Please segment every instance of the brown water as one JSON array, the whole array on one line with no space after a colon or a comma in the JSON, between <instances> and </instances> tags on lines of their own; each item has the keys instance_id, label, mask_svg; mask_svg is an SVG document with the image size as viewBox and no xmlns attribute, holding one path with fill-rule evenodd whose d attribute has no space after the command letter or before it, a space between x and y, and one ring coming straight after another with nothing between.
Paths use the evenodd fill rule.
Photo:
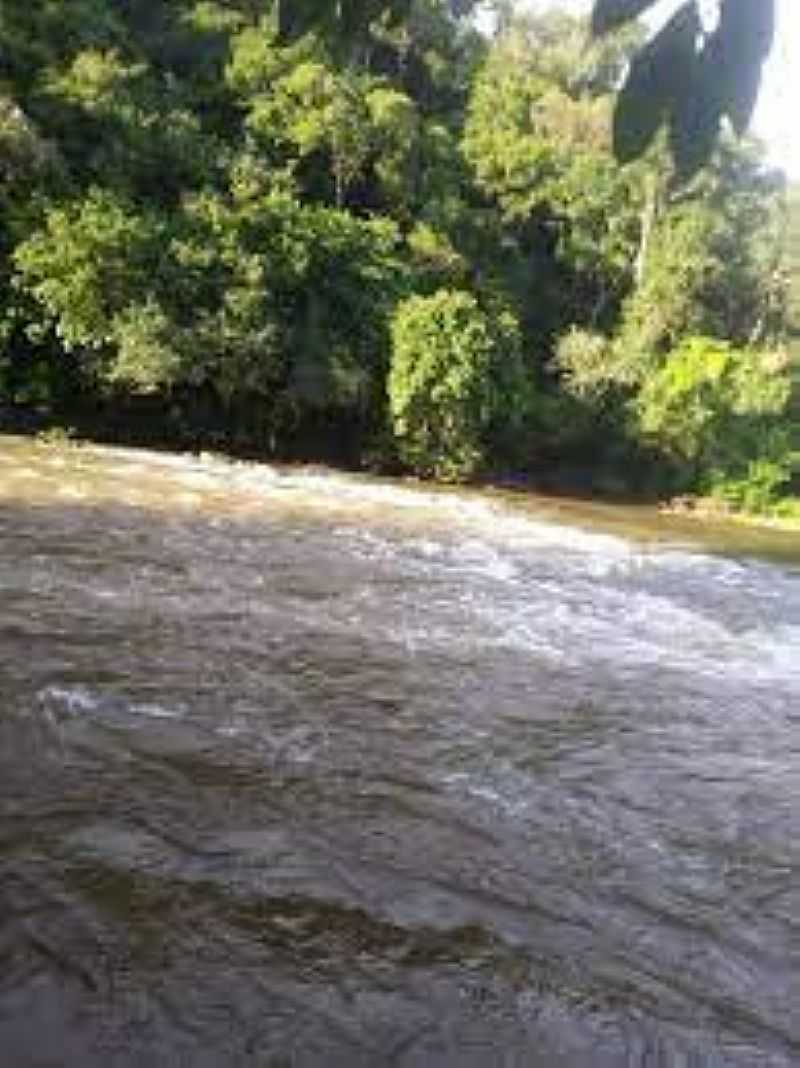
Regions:
<instances>
[{"instance_id":1,"label":"brown water","mask_svg":"<svg viewBox=\"0 0 800 1068\"><path fill-rule=\"evenodd\" d=\"M178 1066L782 1066L800 1063L800 546L787 535L751 535L784 562L709 553L685 542L686 529L647 513L431 492L322 473L294 472L118 450L56 449L0 438L0 1067Z\"/></svg>"}]
</instances>

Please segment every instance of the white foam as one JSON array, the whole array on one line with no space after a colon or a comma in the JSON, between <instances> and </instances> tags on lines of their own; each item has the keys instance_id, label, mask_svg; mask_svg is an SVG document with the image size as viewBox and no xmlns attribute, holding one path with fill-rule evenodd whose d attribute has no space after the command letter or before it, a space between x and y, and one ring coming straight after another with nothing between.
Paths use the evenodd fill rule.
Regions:
<instances>
[{"instance_id":1,"label":"white foam","mask_svg":"<svg viewBox=\"0 0 800 1068\"><path fill-rule=\"evenodd\" d=\"M101 704L100 698L84 687L64 687L56 685L50 685L41 690L37 695L38 699L43 703L58 705L71 714L94 712Z\"/></svg>"},{"instance_id":2,"label":"white foam","mask_svg":"<svg viewBox=\"0 0 800 1068\"><path fill-rule=\"evenodd\" d=\"M128 711L133 714L158 719L179 719L183 718L183 714L180 710L163 706L155 703L142 703L130 705Z\"/></svg>"},{"instance_id":3,"label":"white foam","mask_svg":"<svg viewBox=\"0 0 800 1068\"><path fill-rule=\"evenodd\" d=\"M37 698L40 703L50 708L55 707L71 715L88 715L103 711L120 713L156 719L180 719L185 717L182 709L153 702L136 702L128 704L124 699L98 693L85 686L63 686L54 684L43 688L37 693Z\"/></svg>"}]
</instances>

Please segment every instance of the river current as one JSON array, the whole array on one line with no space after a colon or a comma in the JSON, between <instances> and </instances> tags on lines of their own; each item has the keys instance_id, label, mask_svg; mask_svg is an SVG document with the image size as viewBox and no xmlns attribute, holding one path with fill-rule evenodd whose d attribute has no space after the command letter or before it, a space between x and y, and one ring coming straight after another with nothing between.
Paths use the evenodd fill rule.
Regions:
<instances>
[{"instance_id":1,"label":"river current","mask_svg":"<svg viewBox=\"0 0 800 1068\"><path fill-rule=\"evenodd\" d=\"M670 521L478 494L446 493L346 476L91 447L51 447L0 438L0 1068L258 1068L676 1066L779 1068L800 1064L800 546L787 535L761 536L758 555L695 543Z\"/></svg>"}]
</instances>

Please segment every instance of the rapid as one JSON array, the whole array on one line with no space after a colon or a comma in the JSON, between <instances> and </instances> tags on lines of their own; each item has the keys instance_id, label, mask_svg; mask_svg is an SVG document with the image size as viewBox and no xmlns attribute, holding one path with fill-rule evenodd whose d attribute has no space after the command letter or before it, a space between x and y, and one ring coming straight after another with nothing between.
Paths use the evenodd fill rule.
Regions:
<instances>
[{"instance_id":1,"label":"rapid","mask_svg":"<svg viewBox=\"0 0 800 1068\"><path fill-rule=\"evenodd\" d=\"M800 1064L800 540L787 534L712 533L641 510L569 505L501 494L441 491L310 469L285 470L222 460L0 438L0 1068L234 1066L476 1066L690 1066L779 1068Z\"/></svg>"}]
</instances>

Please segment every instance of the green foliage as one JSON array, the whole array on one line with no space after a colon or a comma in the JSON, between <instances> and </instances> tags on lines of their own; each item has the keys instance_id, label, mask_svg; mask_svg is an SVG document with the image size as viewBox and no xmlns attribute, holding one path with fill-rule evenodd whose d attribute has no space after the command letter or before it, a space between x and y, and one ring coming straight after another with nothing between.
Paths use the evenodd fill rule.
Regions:
<instances>
[{"instance_id":1,"label":"green foliage","mask_svg":"<svg viewBox=\"0 0 800 1068\"><path fill-rule=\"evenodd\" d=\"M391 418L402 458L418 473L456 481L470 478L487 464L490 432L501 416L511 424L524 419L531 392L520 360L518 329L512 317L506 311L490 317L470 294L451 290L441 290L428 297L413 296L399 306L392 321L392 361L388 384Z\"/></svg>"},{"instance_id":2,"label":"green foliage","mask_svg":"<svg viewBox=\"0 0 800 1068\"><path fill-rule=\"evenodd\" d=\"M53 325L57 336L67 352L78 346L90 349L103 349L113 338L115 317L131 305L146 299L151 289L159 258L162 227L153 215L140 213L111 193L95 188L79 203L47 211L43 228L33 233L17 248L14 258L20 286L28 290L40 305L42 314L37 326Z\"/></svg>"},{"instance_id":3,"label":"green foliage","mask_svg":"<svg viewBox=\"0 0 800 1068\"><path fill-rule=\"evenodd\" d=\"M755 514L780 514L780 502L791 481L793 473L793 465L787 455L779 459L760 459L748 461L743 477L733 478L717 477L711 481L711 491L713 496L735 510ZM788 515L790 510L784 507L783 512Z\"/></svg>"},{"instance_id":4,"label":"green foliage","mask_svg":"<svg viewBox=\"0 0 800 1068\"><path fill-rule=\"evenodd\" d=\"M36 438L36 444L46 448L54 448L60 451L68 447L78 445L78 437L76 429L70 426L65 427L60 425L54 425L37 433Z\"/></svg>"},{"instance_id":5,"label":"green foliage","mask_svg":"<svg viewBox=\"0 0 800 1068\"><path fill-rule=\"evenodd\" d=\"M786 317L786 330L800 358L800 186L795 186L788 190L781 220L784 238L781 253L780 269L785 283Z\"/></svg>"},{"instance_id":6,"label":"green foliage","mask_svg":"<svg viewBox=\"0 0 800 1068\"><path fill-rule=\"evenodd\" d=\"M33 122L11 98L0 94L0 204L12 198L23 196L30 191L31 184L39 180L58 164L53 146L44 140Z\"/></svg>"},{"instance_id":7,"label":"green foliage","mask_svg":"<svg viewBox=\"0 0 800 1068\"><path fill-rule=\"evenodd\" d=\"M108 381L127 384L139 392L152 392L177 378L180 364L180 357L172 342L173 327L162 309L151 297L145 303L131 305L115 316L112 327L112 334L116 349L116 354L107 371Z\"/></svg>"},{"instance_id":8,"label":"green foliage","mask_svg":"<svg viewBox=\"0 0 800 1068\"><path fill-rule=\"evenodd\" d=\"M371 21L382 16L393 22L399 21L408 16L410 9L410 0L345 0L335 5L321 5L315 0L295 0L291 3L280 2L276 4L277 26L282 36L289 39L300 37L311 30L315 30L326 35L334 41L342 43L359 39L367 30Z\"/></svg>"},{"instance_id":9,"label":"green foliage","mask_svg":"<svg viewBox=\"0 0 800 1068\"><path fill-rule=\"evenodd\" d=\"M621 79L645 37L639 25L589 41L587 23L562 12L519 16L506 4L493 39L476 32L470 0L357 0L325 5L313 0L176 0L168 4L107 4L97 0L6 3L0 18L0 399L3 405L35 406L84 429L81 413L105 410L111 420L146 406L153 440L180 427L186 441L352 461L403 461L419 473L459 479L490 471L592 466L612 481L649 457L693 489L713 487L752 507L778 491L798 423L797 386L782 410L764 382L789 380L788 362L747 378L744 350L791 351L798 345L796 204L767 173L759 148L722 140L704 172L676 191L665 141L658 133L638 161L621 169L613 154L614 98ZM669 123L680 102L674 83L681 61L675 24L642 55L671 58L671 83L651 68L658 116ZM605 4L601 22L633 12L634 0ZM700 333L711 340L681 362L685 341ZM647 113L635 150L645 147L656 127ZM749 106L743 95L729 109L739 123ZM696 26L690 3L681 17L684 30ZM718 375L708 348L726 353Z\"/></svg>"},{"instance_id":10,"label":"green foliage","mask_svg":"<svg viewBox=\"0 0 800 1068\"><path fill-rule=\"evenodd\" d=\"M769 480L789 462L789 428L784 419L791 396L791 378L784 363L770 358L770 354L751 350L735 350L727 343L708 338L688 337L644 383L633 405L640 432L684 464L693 477L713 483L739 478L756 493L773 484ZM788 478L788 473L776 479L774 489Z\"/></svg>"},{"instance_id":11,"label":"green foliage","mask_svg":"<svg viewBox=\"0 0 800 1068\"><path fill-rule=\"evenodd\" d=\"M363 221L337 210L302 205L292 196L279 192L251 195L241 185L239 198L205 195L187 203L188 226L174 249L185 291L180 294L185 335L191 339L191 381L211 384L229 408L249 403L275 419L302 417L303 412L337 408L359 417L378 402L388 361L387 313L403 283L403 271L395 255L397 231L388 220Z\"/></svg>"},{"instance_id":12,"label":"green foliage","mask_svg":"<svg viewBox=\"0 0 800 1068\"><path fill-rule=\"evenodd\" d=\"M581 49L581 22L562 15L546 15L513 23L492 49L477 76L468 111L463 142L464 154L474 170L476 185L498 205L507 228L521 244L520 251L527 260L553 249L561 270L552 294L545 301L550 310L546 331L559 333L573 321L594 325L613 316L629 285L637 243L641 194L636 175L621 171L611 153L611 88L616 70L632 47L632 40L610 42L589 61Z\"/></svg>"},{"instance_id":13,"label":"green foliage","mask_svg":"<svg viewBox=\"0 0 800 1068\"><path fill-rule=\"evenodd\" d=\"M363 178L371 167L389 205L402 209L409 203L413 183L412 162L416 157L419 121L415 103L405 94L362 71L335 69L321 45L305 40L291 49L281 48L263 24L257 29L246 28L235 38L232 58L227 73L229 84L246 100L248 129L273 160L287 163L301 178L307 162L324 159L329 169L335 206L343 208L352 185Z\"/></svg>"},{"instance_id":14,"label":"green foliage","mask_svg":"<svg viewBox=\"0 0 800 1068\"><path fill-rule=\"evenodd\" d=\"M713 267L712 241L715 216L704 203L690 202L661 217L655 224L649 240L640 280L623 306L619 333L615 345L617 360L616 378L625 383L641 382L659 366L663 354L677 346L682 338L703 329L705 308L700 298L703 286Z\"/></svg>"},{"instance_id":15,"label":"green foliage","mask_svg":"<svg viewBox=\"0 0 800 1068\"><path fill-rule=\"evenodd\" d=\"M609 94L617 71L630 51L631 41L615 41L587 55L582 22L566 15L555 13L514 21L503 36L498 39L477 74L469 105L463 148L482 188L497 198L509 219L521 219L545 204L579 218L581 194L590 198L592 184L620 176L610 154L611 107Z\"/></svg>"},{"instance_id":16,"label":"green foliage","mask_svg":"<svg viewBox=\"0 0 800 1068\"><path fill-rule=\"evenodd\" d=\"M414 103L406 94L384 86L376 86L367 94L366 103L369 115L370 133L370 149L375 155L375 173L388 204L397 211L411 213L416 190L415 185L419 163L421 126L419 113Z\"/></svg>"},{"instance_id":17,"label":"green foliage","mask_svg":"<svg viewBox=\"0 0 800 1068\"><path fill-rule=\"evenodd\" d=\"M611 343L608 338L601 334L572 326L557 342L555 354L556 364L562 376L562 382L565 392L575 397L589 399L601 397L615 377L615 364Z\"/></svg>"},{"instance_id":18,"label":"green foliage","mask_svg":"<svg viewBox=\"0 0 800 1068\"><path fill-rule=\"evenodd\" d=\"M640 247L637 257L636 284L623 304L614 347L617 356L615 378L634 385L660 366L665 353L675 348L686 335L705 334L729 340L737 345L774 342L781 333L781 283L776 284L781 243L779 229L778 194L773 178L759 166L750 146L738 147L724 142L705 175L678 199L670 197L656 175L650 176L645 197Z\"/></svg>"},{"instance_id":19,"label":"green foliage","mask_svg":"<svg viewBox=\"0 0 800 1068\"><path fill-rule=\"evenodd\" d=\"M440 288L461 287L466 283L468 274L468 262L458 251L446 234L425 222L418 222L407 238L407 245L418 287L428 290L435 290Z\"/></svg>"}]
</instances>

